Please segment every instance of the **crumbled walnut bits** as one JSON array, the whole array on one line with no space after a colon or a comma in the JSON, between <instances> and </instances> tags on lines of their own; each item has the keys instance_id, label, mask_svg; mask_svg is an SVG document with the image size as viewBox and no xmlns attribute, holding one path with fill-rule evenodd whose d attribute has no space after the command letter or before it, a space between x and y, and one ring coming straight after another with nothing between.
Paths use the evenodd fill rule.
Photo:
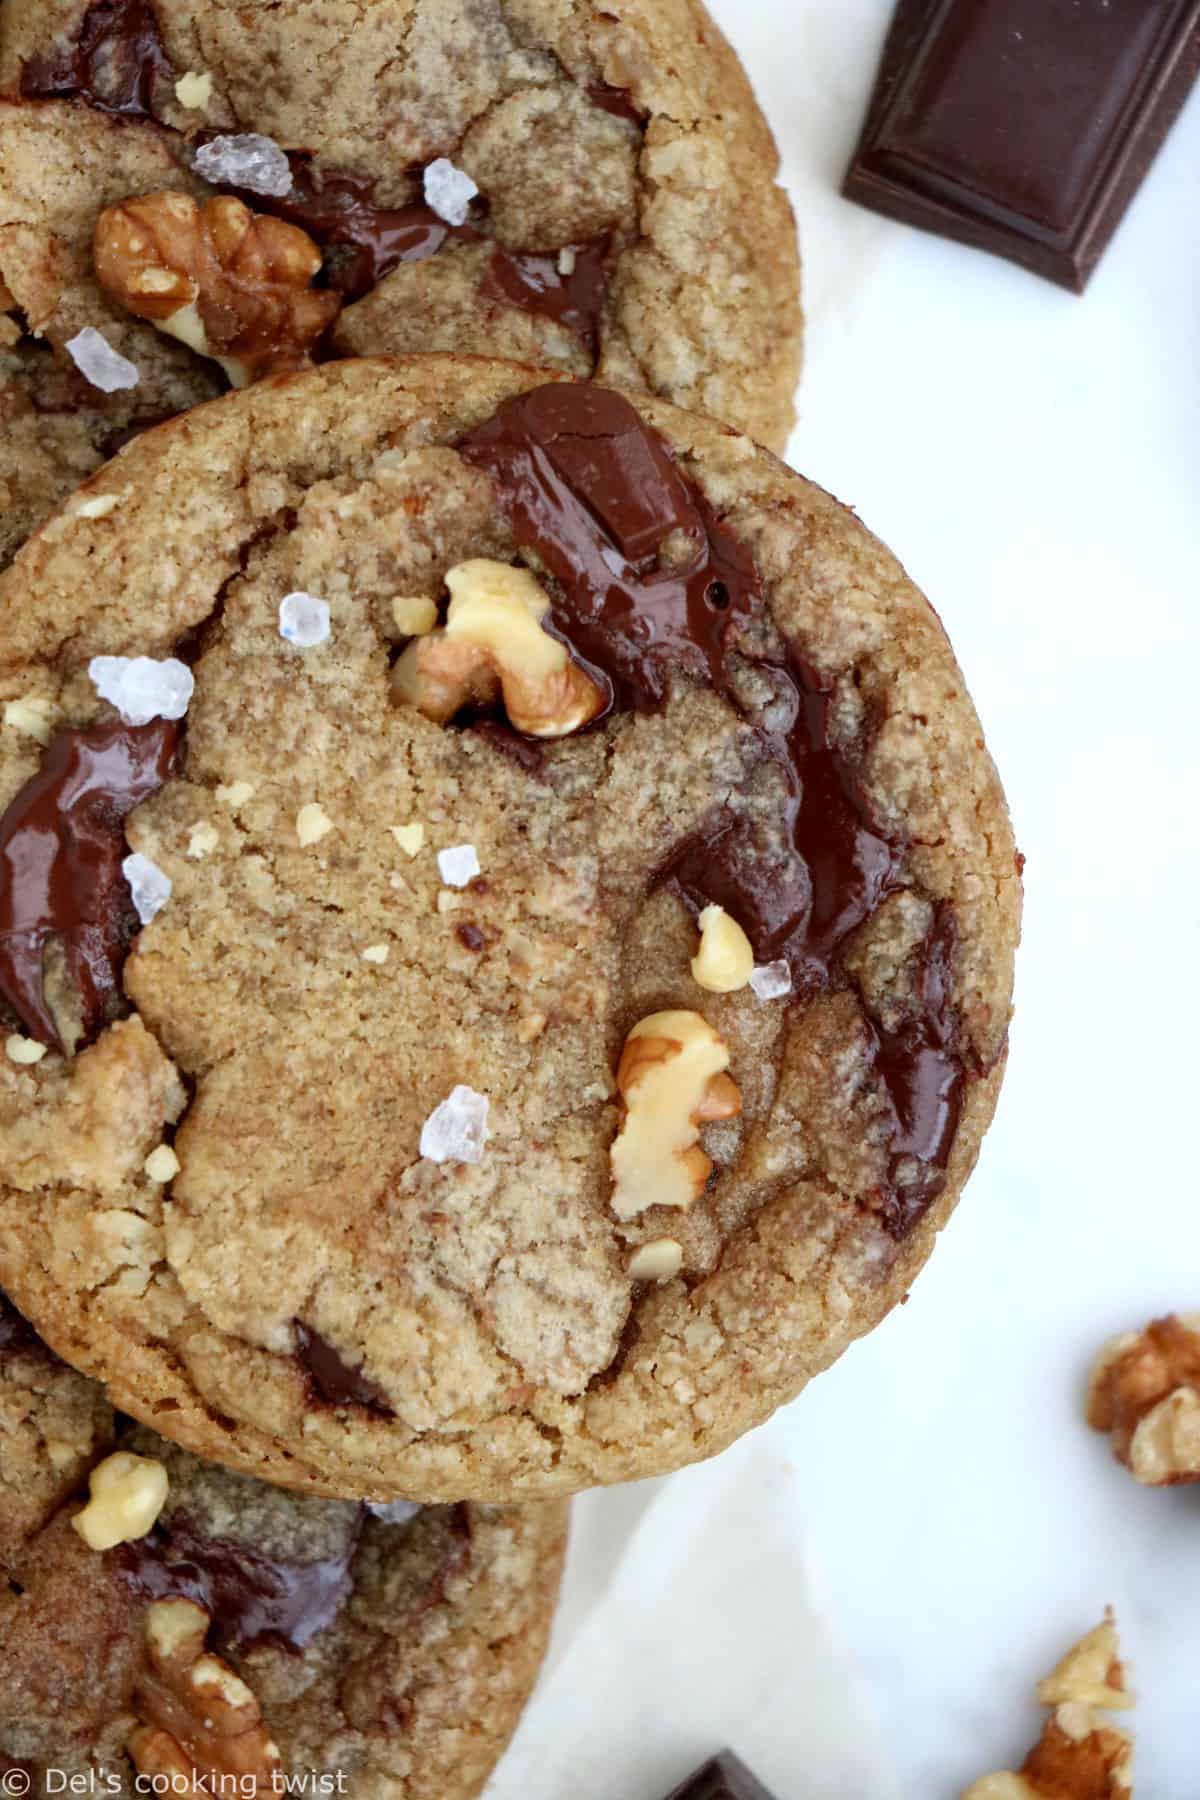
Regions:
<instances>
[{"instance_id":1,"label":"crumbled walnut bits","mask_svg":"<svg viewBox=\"0 0 1200 1800\"><path fill-rule=\"evenodd\" d=\"M148 1782L167 1777L169 1791L226 1791L225 1784L235 1780L239 1796L275 1786L281 1766L280 1752L265 1728L260 1704L249 1687L224 1661L204 1649L211 1621L208 1612L195 1601L179 1598L156 1602L146 1613L146 1640L149 1666L140 1679L133 1704L141 1722L130 1735L127 1747L139 1775Z\"/></svg>"},{"instance_id":2,"label":"crumbled walnut bits","mask_svg":"<svg viewBox=\"0 0 1200 1800\"><path fill-rule=\"evenodd\" d=\"M106 1458L93 1469L89 1478L90 1501L71 1521L73 1528L92 1550L103 1551L144 1536L154 1525L166 1501L168 1490L167 1470L160 1461L117 1451Z\"/></svg>"},{"instance_id":3,"label":"crumbled walnut bits","mask_svg":"<svg viewBox=\"0 0 1200 1800\"><path fill-rule=\"evenodd\" d=\"M1161 1487L1200 1480L1200 1315L1169 1316L1151 1323L1144 1331L1116 1337L1099 1353L1092 1371L1087 1399L1087 1418L1093 1428L1110 1436L1115 1454L1141 1484Z\"/></svg>"},{"instance_id":4,"label":"crumbled walnut bits","mask_svg":"<svg viewBox=\"0 0 1200 1800\"><path fill-rule=\"evenodd\" d=\"M983 1777L968 1789L963 1800L1131 1800L1133 1743L1130 1735L1097 1719L1097 1712L1125 1709L1135 1704L1120 1656L1116 1627L1110 1610L1101 1624L1075 1645L1036 1690L1040 1703L1054 1709L1039 1742L1026 1759L1020 1773L1002 1772Z\"/></svg>"},{"instance_id":5,"label":"crumbled walnut bits","mask_svg":"<svg viewBox=\"0 0 1200 1800\"><path fill-rule=\"evenodd\" d=\"M655 1205L688 1209L703 1192L714 1166L698 1142L702 1123L735 1117L741 1110L741 1092L728 1074L729 1053L726 1044L701 1015L690 1010L651 1014L629 1032L617 1070L616 1083L625 1108L625 1118L611 1151L613 1182L612 1206L619 1220L629 1220Z\"/></svg>"},{"instance_id":6,"label":"crumbled walnut bits","mask_svg":"<svg viewBox=\"0 0 1200 1800\"><path fill-rule=\"evenodd\" d=\"M243 386L262 376L302 367L341 307L340 296L309 286L322 264L321 251L302 229L272 217L258 215L236 198L221 195L202 205L186 194L166 190L104 209L94 231L94 258L97 275L107 293L128 310L199 353L218 360L235 386Z\"/></svg>"}]
</instances>

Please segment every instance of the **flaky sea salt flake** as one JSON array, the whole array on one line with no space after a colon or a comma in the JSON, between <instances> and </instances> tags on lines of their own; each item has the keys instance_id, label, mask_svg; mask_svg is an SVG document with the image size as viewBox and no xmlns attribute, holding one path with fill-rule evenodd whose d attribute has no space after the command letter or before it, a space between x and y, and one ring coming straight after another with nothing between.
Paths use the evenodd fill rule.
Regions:
<instances>
[{"instance_id":1,"label":"flaky sea salt flake","mask_svg":"<svg viewBox=\"0 0 1200 1800\"><path fill-rule=\"evenodd\" d=\"M214 185L233 187L280 199L289 193L293 185L291 170L285 153L273 139L258 133L219 135L197 149L193 159L193 166L197 174Z\"/></svg>"},{"instance_id":2,"label":"flaky sea salt flake","mask_svg":"<svg viewBox=\"0 0 1200 1800\"><path fill-rule=\"evenodd\" d=\"M442 880L448 887L464 888L482 872L474 844L464 844L439 851L437 855L438 868Z\"/></svg>"},{"instance_id":3,"label":"flaky sea salt flake","mask_svg":"<svg viewBox=\"0 0 1200 1800\"><path fill-rule=\"evenodd\" d=\"M279 633L284 640L301 649L312 648L328 640L330 636L330 608L326 602L303 591L296 591L285 596L279 606Z\"/></svg>"},{"instance_id":4,"label":"flaky sea salt flake","mask_svg":"<svg viewBox=\"0 0 1200 1800\"><path fill-rule=\"evenodd\" d=\"M90 385L106 393L133 388L138 384L140 377L137 366L113 348L100 331L88 325L67 342L65 347L78 368Z\"/></svg>"},{"instance_id":5,"label":"flaky sea salt flake","mask_svg":"<svg viewBox=\"0 0 1200 1800\"><path fill-rule=\"evenodd\" d=\"M448 1097L435 1108L423 1126L419 1146L421 1156L437 1163L453 1162L477 1164L482 1161L488 1134L489 1098L462 1084L454 1086Z\"/></svg>"},{"instance_id":6,"label":"flaky sea salt flake","mask_svg":"<svg viewBox=\"0 0 1200 1800\"><path fill-rule=\"evenodd\" d=\"M749 984L759 1000L765 1002L784 997L792 991L792 979L790 967L786 960L781 959L770 964L756 966L749 978Z\"/></svg>"},{"instance_id":7,"label":"flaky sea salt flake","mask_svg":"<svg viewBox=\"0 0 1200 1800\"><path fill-rule=\"evenodd\" d=\"M172 890L171 879L153 861L142 854L134 852L122 861L122 871L129 886L134 907L142 924L148 925L166 905Z\"/></svg>"},{"instance_id":8,"label":"flaky sea salt flake","mask_svg":"<svg viewBox=\"0 0 1200 1800\"><path fill-rule=\"evenodd\" d=\"M468 218L470 202L478 195L479 189L471 178L448 159L443 157L431 162L424 171L424 194L427 205L445 222L454 226L462 226Z\"/></svg>"},{"instance_id":9,"label":"flaky sea salt flake","mask_svg":"<svg viewBox=\"0 0 1200 1800\"><path fill-rule=\"evenodd\" d=\"M176 658L160 659L145 657L97 656L89 664L89 675L99 696L114 706L128 725L142 726L157 718L179 720L186 712L194 691L194 678L187 666Z\"/></svg>"},{"instance_id":10,"label":"flaky sea salt flake","mask_svg":"<svg viewBox=\"0 0 1200 1800\"><path fill-rule=\"evenodd\" d=\"M367 1502L368 1511L385 1523L397 1525L406 1523L423 1509L419 1504L400 1499L385 1503Z\"/></svg>"}]
</instances>

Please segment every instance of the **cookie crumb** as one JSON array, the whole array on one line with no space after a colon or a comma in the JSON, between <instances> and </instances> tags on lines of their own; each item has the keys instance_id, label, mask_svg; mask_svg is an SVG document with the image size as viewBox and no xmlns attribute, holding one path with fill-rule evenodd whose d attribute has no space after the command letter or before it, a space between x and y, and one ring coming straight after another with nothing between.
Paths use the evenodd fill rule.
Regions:
<instances>
[{"instance_id":1,"label":"cookie crumb","mask_svg":"<svg viewBox=\"0 0 1200 1800\"><path fill-rule=\"evenodd\" d=\"M5 705L3 715L4 723L19 733L32 738L44 746L49 744L52 734L50 718L52 703L46 699L32 697L10 701Z\"/></svg>"},{"instance_id":2,"label":"cookie crumb","mask_svg":"<svg viewBox=\"0 0 1200 1800\"><path fill-rule=\"evenodd\" d=\"M392 615L398 631L405 636L423 636L432 631L437 622L437 607L434 601L426 597L408 597L398 596L392 600Z\"/></svg>"},{"instance_id":3,"label":"cookie crumb","mask_svg":"<svg viewBox=\"0 0 1200 1800\"><path fill-rule=\"evenodd\" d=\"M574 274L577 261L577 253L574 247L566 246L559 251L557 261L558 273L564 277L568 277Z\"/></svg>"},{"instance_id":4,"label":"cookie crumb","mask_svg":"<svg viewBox=\"0 0 1200 1800\"><path fill-rule=\"evenodd\" d=\"M547 1016L539 1011L521 1016L517 1023L516 1034L519 1042L525 1044L535 1041L545 1029L547 1022Z\"/></svg>"},{"instance_id":5,"label":"cookie crumb","mask_svg":"<svg viewBox=\"0 0 1200 1800\"><path fill-rule=\"evenodd\" d=\"M393 826L388 828L401 849L411 858L415 857L424 846L426 833L424 824L413 822L403 826Z\"/></svg>"},{"instance_id":6,"label":"cookie crumb","mask_svg":"<svg viewBox=\"0 0 1200 1800\"><path fill-rule=\"evenodd\" d=\"M199 148L193 158L193 169L205 180L217 186L232 186L270 197L281 198L290 192L293 184L290 166L283 150L271 138L259 133L219 135Z\"/></svg>"},{"instance_id":7,"label":"cookie crumb","mask_svg":"<svg viewBox=\"0 0 1200 1800\"><path fill-rule=\"evenodd\" d=\"M388 960L389 952L389 946L385 944L376 944L367 947L362 952L362 960L377 965L382 965Z\"/></svg>"},{"instance_id":8,"label":"cookie crumb","mask_svg":"<svg viewBox=\"0 0 1200 1800\"><path fill-rule=\"evenodd\" d=\"M443 887L438 894L436 903L438 914L447 915L459 909L464 904L462 894Z\"/></svg>"},{"instance_id":9,"label":"cookie crumb","mask_svg":"<svg viewBox=\"0 0 1200 1800\"><path fill-rule=\"evenodd\" d=\"M319 803L311 802L301 808L296 819L296 834L301 847L307 847L319 841L334 829L334 824Z\"/></svg>"},{"instance_id":10,"label":"cookie crumb","mask_svg":"<svg viewBox=\"0 0 1200 1800\"><path fill-rule=\"evenodd\" d=\"M786 960L781 959L770 964L756 966L749 978L749 985L759 1000L765 1002L784 997L792 991L792 977L790 967Z\"/></svg>"},{"instance_id":11,"label":"cookie crumb","mask_svg":"<svg viewBox=\"0 0 1200 1800\"><path fill-rule=\"evenodd\" d=\"M180 105L187 110L201 110L208 106L212 96L213 80L211 72L202 72L188 71L175 82L175 96Z\"/></svg>"},{"instance_id":12,"label":"cookie crumb","mask_svg":"<svg viewBox=\"0 0 1200 1800\"><path fill-rule=\"evenodd\" d=\"M144 1160L143 1171L150 1180L159 1184L167 1183L180 1173L181 1165L175 1151L170 1145L161 1144Z\"/></svg>"},{"instance_id":13,"label":"cookie crumb","mask_svg":"<svg viewBox=\"0 0 1200 1800\"><path fill-rule=\"evenodd\" d=\"M256 791L254 785L244 780L237 780L232 783L218 786L215 791L215 797L218 803L234 810L246 804L253 796Z\"/></svg>"},{"instance_id":14,"label":"cookie crumb","mask_svg":"<svg viewBox=\"0 0 1200 1800\"><path fill-rule=\"evenodd\" d=\"M489 1098L460 1083L454 1087L449 1096L436 1107L423 1126L419 1145L421 1156L436 1163L455 1162L477 1164L483 1160L484 1148L489 1135L487 1122L489 1109Z\"/></svg>"},{"instance_id":15,"label":"cookie crumb","mask_svg":"<svg viewBox=\"0 0 1200 1800\"><path fill-rule=\"evenodd\" d=\"M460 226L466 223L471 201L478 196L479 189L472 179L448 159L443 157L431 162L424 171L424 195L426 203L439 217L452 226Z\"/></svg>"},{"instance_id":16,"label":"cookie crumb","mask_svg":"<svg viewBox=\"0 0 1200 1800\"><path fill-rule=\"evenodd\" d=\"M279 604L279 634L287 642L301 649L312 648L328 640L330 636L330 609L327 602L302 591L287 594Z\"/></svg>"},{"instance_id":17,"label":"cookie crumb","mask_svg":"<svg viewBox=\"0 0 1200 1800\"><path fill-rule=\"evenodd\" d=\"M90 384L105 394L136 387L141 377L136 365L113 348L100 331L88 325L66 342L65 348L78 368Z\"/></svg>"},{"instance_id":18,"label":"cookie crumb","mask_svg":"<svg viewBox=\"0 0 1200 1800\"><path fill-rule=\"evenodd\" d=\"M175 658L161 659L146 657L98 656L89 661L88 672L98 695L117 709L125 723L142 727L157 718L177 720L185 715L194 692L194 677L185 664Z\"/></svg>"},{"instance_id":19,"label":"cookie crumb","mask_svg":"<svg viewBox=\"0 0 1200 1800\"><path fill-rule=\"evenodd\" d=\"M23 1066L31 1066L40 1062L47 1053L47 1046L19 1034L8 1035L5 1046L6 1055L11 1062Z\"/></svg>"},{"instance_id":20,"label":"cookie crumb","mask_svg":"<svg viewBox=\"0 0 1200 1800\"><path fill-rule=\"evenodd\" d=\"M134 852L122 861L122 871L129 886L134 907L142 924L147 925L160 913L170 897L172 889L171 880L159 866L142 854Z\"/></svg>"},{"instance_id":21,"label":"cookie crumb","mask_svg":"<svg viewBox=\"0 0 1200 1800\"><path fill-rule=\"evenodd\" d=\"M200 822L192 830L188 839L187 854L189 858L197 860L203 859L218 847L220 839L217 829L209 822Z\"/></svg>"},{"instance_id":22,"label":"cookie crumb","mask_svg":"<svg viewBox=\"0 0 1200 1800\"><path fill-rule=\"evenodd\" d=\"M482 872L474 844L463 844L440 851L437 855L438 868L442 880L450 888L464 888Z\"/></svg>"}]
</instances>

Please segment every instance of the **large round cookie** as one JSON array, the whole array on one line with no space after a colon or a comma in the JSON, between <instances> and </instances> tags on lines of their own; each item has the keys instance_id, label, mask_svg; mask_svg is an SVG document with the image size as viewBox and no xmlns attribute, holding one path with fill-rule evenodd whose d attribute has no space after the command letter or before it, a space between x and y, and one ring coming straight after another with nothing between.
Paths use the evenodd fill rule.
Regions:
<instances>
[{"instance_id":1,"label":"large round cookie","mask_svg":"<svg viewBox=\"0 0 1200 1800\"><path fill-rule=\"evenodd\" d=\"M851 513L733 431L652 401L471 359L349 362L260 384L143 435L91 480L0 577L1 864L50 872L0 889L0 976L26 1037L87 1047L0 1068L0 1277L64 1356L105 1380L116 1403L200 1452L297 1486L365 1496L528 1497L661 1472L718 1450L793 1394L906 1293L971 1170L1001 1082L1019 907L1019 873L1002 793L946 637L925 599ZM175 654L194 665L195 691L178 740L162 720L125 734L88 679L92 657ZM130 923L119 816L147 793L127 823L129 845L170 877L172 893L119 972ZM107 830L77 846L62 807L89 773L107 789ZM304 650L281 636L281 601L300 593L329 606L329 636ZM711 902L741 929L716 931L696 982L697 917ZM759 968L710 973L706 961L749 935ZM448 581L456 624L406 640L434 620ZM315 609L292 598L282 616L291 631ZM145 1162L171 1139L166 1176Z\"/></svg>"},{"instance_id":2,"label":"large round cookie","mask_svg":"<svg viewBox=\"0 0 1200 1800\"><path fill-rule=\"evenodd\" d=\"M33 1795L89 1790L117 1794L190 1790L134 1785L135 1772L159 1779L193 1769L214 1792L307 1792L400 1800L468 1800L479 1792L515 1727L545 1650L562 1563L566 1519L561 1504L522 1508L393 1506L374 1512L353 1503L298 1497L199 1462L152 1433L115 1419L98 1388L54 1358L0 1295L0 1772L24 1771ZM101 1552L89 1547L72 1526L88 1499L88 1473L114 1454L139 1456L167 1471L167 1504L148 1533ZM183 1615L203 1635L187 1654L160 1659L165 1604L181 1597L204 1609ZM245 1683L249 1697L228 1688L231 1675Z\"/></svg>"},{"instance_id":3,"label":"large round cookie","mask_svg":"<svg viewBox=\"0 0 1200 1800\"><path fill-rule=\"evenodd\" d=\"M790 428L800 342L797 243L773 142L738 61L697 0L623 0L564 8L557 0L386 0L275 4L275 0L6 0L0 15L0 338L54 353L33 363L41 411L74 403L98 452L109 454L117 436L223 391L224 369L129 309L131 293L93 252L98 218L132 198L169 191L207 201L216 191L195 166L214 136L264 135L290 155L283 195L233 187L256 215L277 213L313 236L334 317L316 350L322 355L449 350L483 352L651 388L679 404L714 413L780 449ZM196 232L183 241L160 216L157 241L172 241L178 278L199 278L207 333L288 351L287 309L258 262L218 281ZM90 327L137 370L137 385L103 393L79 371L66 346ZM425 203L425 171L447 158L479 187L461 228L451 228ZM22 447L0 445L0 482L20 479ZM25 483L23 518L32 529L34 484Z\"/></svg>"}]
</instances>

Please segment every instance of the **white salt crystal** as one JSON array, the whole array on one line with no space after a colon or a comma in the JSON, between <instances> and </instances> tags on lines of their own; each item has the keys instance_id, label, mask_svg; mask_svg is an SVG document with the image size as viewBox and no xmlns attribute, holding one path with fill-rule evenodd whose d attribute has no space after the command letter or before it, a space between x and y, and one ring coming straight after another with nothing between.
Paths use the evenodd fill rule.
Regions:
<instances>
[{"instance_id":1,"label":"white salt crystal","mask_svg":"<svg viewBox=\"0 0 1200 1800\"><path fill-rule=\"evenodd\" d=\"M455 1162L476 1164L482 1161L488 1134L487 1122L489 1106L488 1098L465 1085L456 1085L446 1099L436 1107L423 1126L419 1145L421 1156L438 1163Z\"/></svg>"},{"instance_id":2,"label":"white salt crystal","mask_svg":"<svg viewBox=\"0 0 1200 1800\"><path fill-rule=\"evenodd\" d=\"M458 888L466 887L472 879L482 872L474 844L465 844L438 851L437 860L441 880L448 886Z\"/></svg>"},{"instance_id":3,"label":"white salt crystal","mask_svg":"<svg viewBox=\"0 0 1200 1800\"><path fill-rule=\"evenodd\" d=\"M106 393L136 387L140 378L137 366L114 349L100 331L88 325L67 342L65 347L78 368L92 386Z\"/></svg>"},{"instance_id":4,"label":"white salt crystal","mask_svg":"<svg viewBox=\"0 0 1200 1800\"><path fill-rule=\"evenodd\" d=\"M401 1499L386 1503L367 1502L368 1510L382 1521L391 1524L404 1524L423 1509L421 1505Z\"/></svg>"},{"instance_id":5,"label":"white salt crystal","mask_svg":"<svg viewBox=\"0 0 1200 1800\"><path fill-rule=\"evenodd\" d=\"M424 194L426 203L447 223L456 226L464 225L468 217L470 203L479 193L478 187L469 176L446 158L438 158L427 166L424 172Z\"/></svg>"},{"instance_id":6,"label":"white salt crystal","mask_svg":"<svg viewBox=\"0 0 1200 1800\"><path fill-rule=\"evenodd\" d=\"M786 960L781 959L766 965L756 966L751 974L749 984L760 1001L768 1001L780 998L792 991L792 979L790 967Z\"/></svg>"},{"instance_id":7,"label":"white salt crystal","mask_svg":"<svg viewBox=\"0 0 1200 1800\"><path fill-rule=\"evenodd\" d=\"M147 925L163 908L171 895L172 885L169 877L151 860L140 853L132 853L123 860L121 868L130 888L134 907L142 924Z\"/></svg>"},{"instance_id":8,"label":"white salt crystal","mask_svg":"<svg viewBox=\"0 0 1200 1800\"><path fill-rule=\"evenodd\" d=\"M291 172L285 152L270 137L256 133L217 136L196 151L192 166L201 177L215 185L230 186L273 197L283 197L289 193L293 185Z\"/></svg>"},{"instance_id":9,"label":"white salt crystal","mask_svg":"<svg viewBox=\"0 0 1200 1800\"><path fill-rule=\"evenodd\" d=\"M330 608L326 602L303 591L297 591L287 594L279 604L279 633L286 641L300 648L312 648L327 640L330 635Z\"/></svg>"},{"instance_id":10,"label":"white salt crystal","mask_svg":"<svg viewBox=\"0 0 1200 1800\"><path fill-rule=\"evenodd\" d=\"M97 656L89 664L89 675L99 696L117 708L126 723L139 727L158 717L175 721L185 715L194 691L194 677L185 664L175 658L161 659L142 657Z\"/></svg>"}]
</instances>

